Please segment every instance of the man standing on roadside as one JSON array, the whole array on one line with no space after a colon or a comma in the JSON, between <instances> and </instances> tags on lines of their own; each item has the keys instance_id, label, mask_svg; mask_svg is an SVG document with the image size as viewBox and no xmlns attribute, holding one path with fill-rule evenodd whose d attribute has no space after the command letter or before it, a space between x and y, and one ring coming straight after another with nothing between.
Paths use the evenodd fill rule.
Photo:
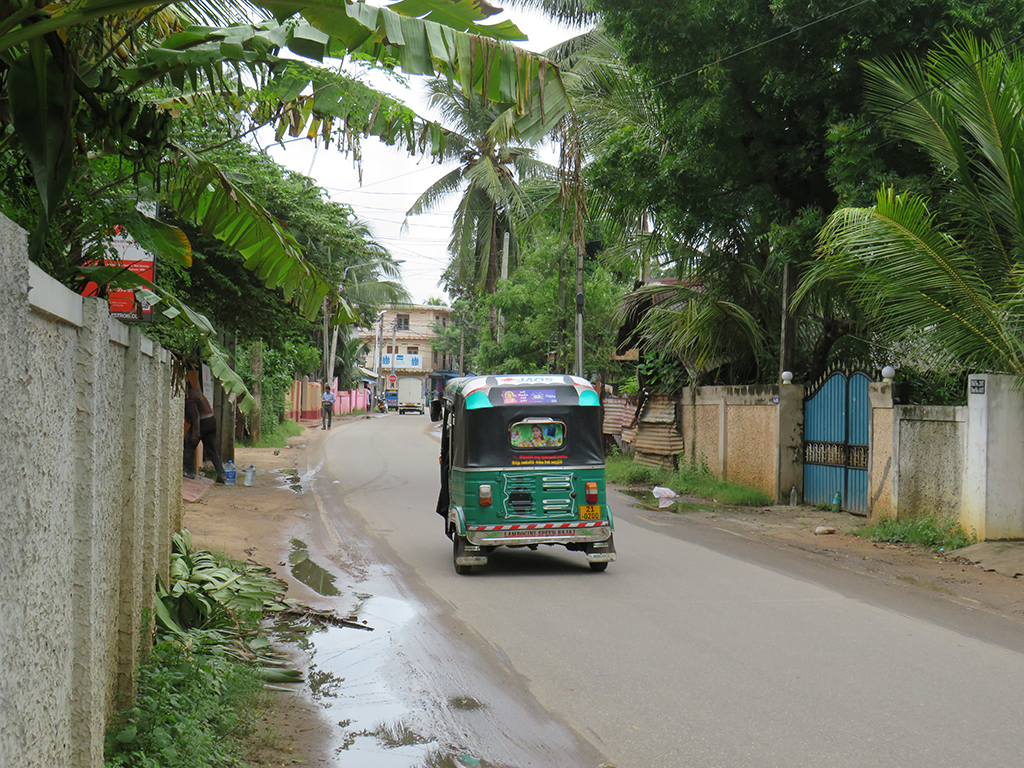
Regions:
<instances>
[{"instance_id":1,"label":"man standing on roadside","mask_svg":"<svg viewBox=\"0 0 1024 768\"><path fill-rule=\"evenodd\" d=\"M190 386L185 402L185 418L190 427L184 437L183 460L183 476L190 478L196 478L195 450L201 440L204 448L204 459L211 460L217 473L216 482L222 484L226 482L225 472L215 444L216 440L217 424L213 410L203 392L195 386Z\"/></svg>"},{"instance_id":2,"label":"man standing on roadside","mask_svg":"<svg viewBox=\"0 0 1024 768\"><path fill-rule=\"evenodd\" d=\"M325 382L322 398L322 429L330 429L333 415L333 408L336 397L329 383Z\"/></svg>"}]
</instances>

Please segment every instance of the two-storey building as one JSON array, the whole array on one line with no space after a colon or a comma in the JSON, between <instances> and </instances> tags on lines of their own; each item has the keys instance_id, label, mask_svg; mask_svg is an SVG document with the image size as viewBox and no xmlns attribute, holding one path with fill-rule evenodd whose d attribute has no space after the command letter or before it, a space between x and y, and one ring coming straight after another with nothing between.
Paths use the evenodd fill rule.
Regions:
<instances>
[{"instance_id":1,"label":"two-storey building","mask_svg":"<svg viewBox=\"0 0 1024 768\"><path fill-rule=\"evenodd\" d=\"M403 305L382 310L374 327L357 329L357 334L370 350L363 367L376 373L376 385L378 394L394 387L389 384L391 376L400 377L414 376L423 380L426 392L435 392L451 376L455 361L448 355L434 351L432 343L435 337L435 326L447 327L451 311L449 307L429 305Z\"/></svg>"}]
</instances>

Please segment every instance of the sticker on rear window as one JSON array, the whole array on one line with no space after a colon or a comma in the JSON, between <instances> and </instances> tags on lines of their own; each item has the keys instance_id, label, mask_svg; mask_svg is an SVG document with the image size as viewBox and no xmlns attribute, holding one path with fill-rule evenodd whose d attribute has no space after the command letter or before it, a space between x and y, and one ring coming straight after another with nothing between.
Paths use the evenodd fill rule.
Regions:
<instances>
[{"instance_id":1,"label":"sticker on rear window","mask_svg":"<svg viewBox=\"0 0 1024 768\"><path fill-rule=\"evenodd\" d=\"M564 442L565 425L560 422L519 422L512 425L509 432L511 445L514 449L561 448Z\"/></svg>"}]
</instances>

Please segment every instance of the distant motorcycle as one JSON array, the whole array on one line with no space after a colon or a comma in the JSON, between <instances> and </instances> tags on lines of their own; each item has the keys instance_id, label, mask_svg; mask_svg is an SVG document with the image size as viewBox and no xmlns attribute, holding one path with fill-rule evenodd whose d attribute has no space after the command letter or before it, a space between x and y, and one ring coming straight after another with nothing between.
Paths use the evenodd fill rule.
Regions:
<instances>
[{"instance_id":1,"label":"distant motorcycle","mask_svg":"<svg viewBox=\"0 0 1024 768\"><path fill-rule=\"evenodd\" d=\"M384 398L377 398L377 410L381 413L387 413L387 407L386 402Z\"/></svg>"}]
</instances>

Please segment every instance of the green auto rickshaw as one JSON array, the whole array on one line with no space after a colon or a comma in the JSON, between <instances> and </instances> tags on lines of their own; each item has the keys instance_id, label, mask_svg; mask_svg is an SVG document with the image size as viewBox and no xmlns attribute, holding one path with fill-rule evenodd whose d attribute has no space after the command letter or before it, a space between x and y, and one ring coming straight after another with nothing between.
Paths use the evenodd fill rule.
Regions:
<instances>
[{"instance_id":1,"label":"green auto rickshaw","mask_svg":"<svg viewBox=\"0 0 1024 768\"><path fill-rule=\"evenodd\" d=\"M536 548L540 545L559 545L585 554L592 570L603 571L616 557L612 515L606 499L600 400L593 386L584 379L566 375L488 375L450 379L442 396L431 403L431 420L441 422L441 483L437 512L444 517L446 534L452 540L455 572L468 574L473 566L486 564L489 553L499 546Z\"/></svg>"}]
</instances>

